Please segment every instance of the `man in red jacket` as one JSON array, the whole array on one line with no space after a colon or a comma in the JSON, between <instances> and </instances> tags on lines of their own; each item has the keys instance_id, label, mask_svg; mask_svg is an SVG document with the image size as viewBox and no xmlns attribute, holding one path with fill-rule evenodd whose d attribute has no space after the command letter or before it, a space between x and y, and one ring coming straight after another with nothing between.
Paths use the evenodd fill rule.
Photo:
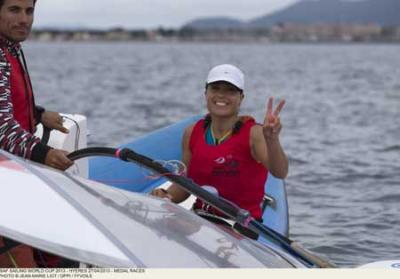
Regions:
<instances>
[{"instance_id":1,"label":"man in red jacket","mask_svg":"<svg viewBox=\"0 0 400 279\"><path fill-rule=\"evenodd\" d=\"M31 30L36 0L0 0L0 148L16 155L62 170L66 169L73 164L67 157L67 152L62 150L54 149L40 142L40 138L34 137L35 127L40 121L45 127L67 133L67 129L63 127L62 117L56 112L47 111L35 105L32 87L20 43L27 38ZM0 255L0 267L32 267L36 266L32 253L32 249L24 245L20 245ZM0 237L0 250L6 240Z\"/></svg>"}]
</instances>

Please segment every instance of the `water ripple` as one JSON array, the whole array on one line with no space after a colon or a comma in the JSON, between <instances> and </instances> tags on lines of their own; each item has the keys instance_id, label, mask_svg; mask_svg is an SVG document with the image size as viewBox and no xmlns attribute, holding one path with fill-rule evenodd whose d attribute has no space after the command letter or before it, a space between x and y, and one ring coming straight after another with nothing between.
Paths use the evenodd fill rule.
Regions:
<instances>
[{"instance_id":1,"label":"water ripple","mask_svg":"<svg viewBox=\"0 0 400 279\"><path fill-rule=\"evenodd\" d=\"M264 117L267 98L272 95L278 98L285 98L287 102L281 114L283 126L281 141L290 159L290 172L287 181L290 214L291 236L308 248L327 257L341 266L348 267L373 261L399 258L400 247L396 238L400 229L398 214L400 210L400 144L400 83L400 45L297 45L228 44L81 43L28 43L26 50L36 93L36 100L50 109L66 112L83 113L89 117L88 123L91 134L88 143L112 146L187 117L205 112L204 91L205 76L211 66L221 63L235 63L247 74L245 95L241 113L252 114L261 122Z\"/></svg>"}]
</instances>

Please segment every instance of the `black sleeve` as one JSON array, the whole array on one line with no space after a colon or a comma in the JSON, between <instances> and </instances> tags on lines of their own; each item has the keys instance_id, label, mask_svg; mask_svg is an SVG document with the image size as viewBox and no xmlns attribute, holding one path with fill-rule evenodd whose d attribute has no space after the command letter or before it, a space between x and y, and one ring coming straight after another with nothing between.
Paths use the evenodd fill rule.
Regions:
<instances>
[{"instance_id":1,"label":"black sleeve","mask_svg":"<svg viewBox=\"0 0 400 279\"><path fill-rule=\"evenodd\" d=\"M34 110L34 114L35 122L36 125L41 122L42 113L46 110L43 107L39 106L35 106Z\"/></svg>"},{"instance_id":2,"label":"black sleeve","mask_svg":"<svg viewBox=\"0 0 400 279\"><path fill-rule=\"evenodd\" d=\"M37 143L32 150L31 159L33 161L44 164L45 162L46 157L50 149L52 149L52 148L42 143Z\"/></svg>"}]
</instances>

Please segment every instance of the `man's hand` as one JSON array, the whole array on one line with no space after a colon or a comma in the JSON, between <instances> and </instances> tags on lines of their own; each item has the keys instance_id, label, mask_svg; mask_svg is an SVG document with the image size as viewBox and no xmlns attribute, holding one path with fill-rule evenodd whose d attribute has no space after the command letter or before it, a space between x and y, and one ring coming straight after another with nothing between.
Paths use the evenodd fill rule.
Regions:
<instances>
[{"instance_id":1,"label":"man's hand","mask_svg":"<svg viewBox=\"0 0 400 279\"><path fill-rule=\"evenodd\" d=\"M172 198L173 199L171 194L169 194L167 190L161 188L157 188L157 189L152 190L150 194L151 195L161 198L165 198L171 200L172 202Z\"/></svg>"},{"instance_id":2,"label":"man's hand","mask_svg":"<svg viewBox=\"0 0 400 279\"><path fill-rule=\"evenodd\" d=\"M285 100L281 100L274 111L273 110L273 97L272 97L268 99L267 110L265 117L263 127L263 133L266 140L270 139L274 139L278 138L282 127L279 115L285 103Z\"/></svg>"},{"instance_id":3,"label":"man's hand","mask_svg":"<svg viewBox=\"0 0 400 279\"><path fill-rule=\"evenodd\" d=\"M68 152L58 149L50 149L46 156L45 161L45 165L61 170L65 170L69 168L69 167L73 165L73 163L67 156Z\"/></svg>"},{"instance_id":4,"label":"man's hand","mask_svg":"<svg viewBox=\"0 0 400 279\"><path fill-rule=\"evenodd\" d=\"M50 111L46 111L42 113L41 118L41 123L46 127L52 129L58 130L63 133L68 133L69 131L68 129L63 126L63 119L61 115L59 113Z\"/></svg>"}]
</instances>

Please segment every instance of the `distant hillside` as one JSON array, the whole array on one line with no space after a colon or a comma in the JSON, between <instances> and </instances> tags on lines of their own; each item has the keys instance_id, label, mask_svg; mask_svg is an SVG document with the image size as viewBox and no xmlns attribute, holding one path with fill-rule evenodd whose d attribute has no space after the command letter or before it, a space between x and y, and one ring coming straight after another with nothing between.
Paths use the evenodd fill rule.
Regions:
<instances>
[{"instance_id":1,"label":"distant hillside","mask_svg":"<svg viewBox=\"0 0 400 279\"><path fill-rule=\"evenodd\" d=\"M239 20L227 17L211 17L209 18L203 18L194 20L189 22L182 27L185 28L206 29L216 29L214 28L220 29L239 28L244 25L244 22Z\"/></svg>"},{"instance_id":2,"label":"distant hillside","mask_svg":"<svg viewBox=\"0 0 400 279\"><path fill-rule=\"evenodd\" d=\"M400 25L400 0L361 0L357 1L329 0L303 0L285 9L272 14L257 18L249 22L249 26L268 26L282 22L287 22L308 24L315 23L374 23L386 26L393 25Z\"/></svg>"},{"instance_id":3,"label":"distant hillside","mask_svg":"<svg viewBox=\"0 0 400 279\"><path fill-rule=\"evenodd\" d=\"M191 21L183 27L189 27L197 29L220 29L233 28L256 27L267 27L277 24L286 22L306 24L325 23L362 23L360 24L375 23L384 26L400 26L400 0L302 0L284 9L271 14L256 18L247 22L243 22L235 19L222 17L220 18L205 18Z\"/></svg>"}]
</instances>

